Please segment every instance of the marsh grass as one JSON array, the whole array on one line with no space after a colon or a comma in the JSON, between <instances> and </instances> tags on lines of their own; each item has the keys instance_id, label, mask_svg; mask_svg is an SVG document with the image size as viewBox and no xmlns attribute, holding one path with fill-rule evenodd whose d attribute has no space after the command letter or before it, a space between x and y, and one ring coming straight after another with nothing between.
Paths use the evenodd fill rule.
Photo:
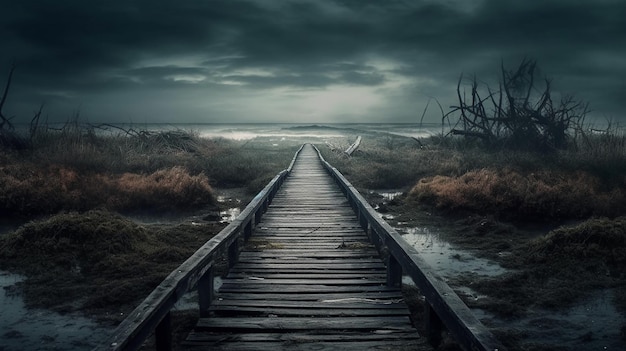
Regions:
<instances>
[{"instance_id":1,"label":"marsh grass","mask_svg":"<svg viewBox=\"0 0 626 351\"><path fill-rule=\"evenodd\" d=\"M444 212L468 211L518 221L547 221L586 218L593 215L614 217L626 212L626 139L617 133L581 137L568 149L546 154L520 150L486 150L470 140L437 136L417 142L413 139L396 136L370 136L364 138L360 148L351 158L322 145L319 146L326 159L337 168L356 186L363 189L405 189L409 195L408 199L424 205L433 206Z\"/></svg>"},{"instance_id":2,"label":"marsh grass","mask_svg":"<svg viewBox=\"0 0 626 351\"><path fill-rule=\"evenodd\" d=\"M439 208L448 211L456 211L461 210L495 215L515 220L534 221L559 220L575 218L586 218L593 215L617 216L626 210L626 196L622 188L615 188L605 191L598 177L582 171L564 172L541 170L535 173L526 174L511 170L480 169L467 172L460 176L453 177L445 176L438 176L423 178L410 191L409 198L433 204Z\"/></svg>"},{"instance_id":3,"label":"marsh grass","mask_svg":"<svg viewBox=\"0 0 626 351\"><path fill-rule=\"evenodd\" d=\"M239 141L201 138L193 132L180 130L160 132L141 131L130 134L98 134L94 128L73 123L59 130L44 129L31 136L30 146L27 150L4 149L0 157L0 217L7 219L26 219L56 213L60 211L84 211L100 207L122 212L143 211L165 212L184 211L214 204L212 187L246 187L250 193L258 192L277 173L288 166L298 145L285 143L279 147L262 138L249 141Z\"/></svg>"},{"instance_id":4,"label":"marsh grass","mask_svg":"<svg viewBox=\"0 0 626 351\"><path fill-rule=\"evenodd\" d=\"M184 224L165 226L143 226L114 213L104 210L94 210L83 213L70 213L56 215L44 220L30 222L14 232L0 238L0 263L2 267L29 277L22 285L25 301L29 306L46 307L65 312L91 310L110 313L113 317L130 308L135 302L148 294L168 274L218 231L221 225L208 223L197 225Z\"/></svg>"},{"instance_id":5,"label":"marsh grass","mask_svg":"<svg viewBox=\"0 0 626 351\"><path fill-rule=\"evenodd\" d=\"M0 220L22 223L31 220L13 232L0 237L0 268L28 276L21 285L26 305L50 308L63 312L81 311L118 322L169 273L222 228L223 224L200 221L178 224L140 225L118 214L135 212L159 214L183 211L194 212L215 208L214 187L244 187L254 194L264 187L268 180L287 167L300 143L288 142L277 143L267 138L240 141L200 138L196 133L185 131L119 133L103 135L90 127L71 123L59 130L39 129L27 139L27 147L21 148L3 144L0 153Z\"/></svg>"},{"instance_id":6,"label":"marsh grass","mask_svg":"<svg viewBox=\"0 0 626 351\"><path fill-rule=\"evenodd\" d=\"M99 207L105 207L113 210L126 212L139 211L175 211L187 210L214 203L213 191L205 174L192 175L184 168L175 166L148 174L124 173L119 175L104 173L81 173L74 169L54 165L43 169L39 166L22 162L0 168L0 207L4 216L18 218L29 218L71 210L83 211Z\"/></svg>"},{"instance_id":7,"label":"marsh grass","mask_svg":"<svg viewBox=\"0 0 626 351\"><path fill-rule=\"evenodd\" d=\"M623 288L626 263L626 217L619 217L615 219L597 218L588 220L576 225L561 227L551 231L547 235L536 238L527 242L514 250L513 254L506 257L503 262L507 267L515 269L511 273L487 279L474 279L466 276L467 282L471 287L496 299L496 301L487 301L483 307L505 316L515 316L523 314L526 308L534 306L551 309L558 309L570 306L582 300L598 289L615 289L615 302L619 309L626 312L626 295Z\"/></svg>"},{"instance_id":8,"label":"marsh grass","mask_svg":"<svg viewBox=\"0 0 626 351\"><path fill-rule=\"evenodd\" d=\"M435 148L421 149L417 142L408 138L390 135L383 136L368 136L364 137L359 148L350 158L341 152L342 148L337 151L333 151L324 145L317 145L327 161L340 170L356 187L374 189L385 189L409 187L422 177L434 174L450 174L459 169L461 161L459 155L443 148Z\"/></svg>"}]
</instances>

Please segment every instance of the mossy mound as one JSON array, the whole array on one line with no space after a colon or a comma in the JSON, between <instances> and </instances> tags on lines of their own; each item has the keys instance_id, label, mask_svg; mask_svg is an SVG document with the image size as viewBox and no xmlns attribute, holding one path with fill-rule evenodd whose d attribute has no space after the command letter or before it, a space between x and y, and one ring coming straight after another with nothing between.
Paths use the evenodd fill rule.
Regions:
<instances>
[{"instance_id":1,"label":"mossy mound","mask_svg":"<svg viewBox=\"0 0 626 351\"><path fill-rule=\"evenodd\" d=\"M106 315L118 319L131 310L137 302L146 296L174 269L223 227L214 223L142 226L117 214L102 209L81 213L60 214L45 220L32 222L5 236L0 238L0 268L25 275L27 279L21 285L26 304L33 307L47 307L61 312L92 311L101 316Z\"/></svg>"},{"instance_id":2,"label":"mossy mound","mask_svg":"<svg viewBox=\"0 0 626 351\"><path fill-rule=\"evenodd\" d=\"M537 263L590 259L601 259L607 266L624 268L626 264L626 217L620 217L613 220L604 218L600 219L592 219L575 226L556 229L544 237L535 240L528 245L527 249L526 262L530 263L539 262Z\"/></svg>"},{"instance_id":3,"label":"mossy mound","mask_svg":"<svg viewBox=\"0 0 626 351\"><path fill-rule=\"evenodd\" d=\"M138 245L147 239L146 229L114 213L104 210L95 210L84 213L71 213L55 215L46 220L30 222L9 235L0 242L0 257L8 258L25 257L30 256L37 260L68 255L90 261L96 261L105 256L112 254L128 253L137 250Z\"/></svg>"},{"instance_id":4,"label":"mossy mound","mask_svg":"<svg viewBox=\"0 0 626 351\"><path fill-rule=\"evenodd\" d=\"M475 289L496 299L484 307L505 316L515 316L524 313L525 307L535 306L552 309L558 309L570 306L582 300L596 290L615 289L615 304L622 310L626 310L626 290L620 288L626 285L626 217L619 217L615 219L591 219L577 225L555 229L543 237L532 240L526 244L516 248L504 263L515 270L507 274L489 279L475 279L467 277L465 282Z\"/></svg>"}]
</instances>

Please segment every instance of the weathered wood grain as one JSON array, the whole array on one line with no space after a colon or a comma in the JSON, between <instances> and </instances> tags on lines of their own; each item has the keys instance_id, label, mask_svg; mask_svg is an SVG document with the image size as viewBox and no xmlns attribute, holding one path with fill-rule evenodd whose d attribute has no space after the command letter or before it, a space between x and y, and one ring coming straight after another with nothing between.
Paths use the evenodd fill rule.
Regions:
<instances>
[{"instance_id":1,"label":"weathered wood grain","mask_svg":"<svg viewBox=\"0 0 626 351\"><path fill-rule=\"evenodd\" d=\"M362 331L368 332L388 330L397 331L415 331L410 324L408 317L382 316L371 318L347 317L343 318L323 317L316 318L298 317L276 318L278 317L249 317L243 318L235 317L213 318L202 318L198 321L197 328L209 331L240 332L249 331L256 332L260 331L269 332L278 332L324 330Z\"/></svg>"},{"instance_id":2,"label":"weathered wood grain","mask_svg":"<svg viewBox=\"0 0 626 351\"><path fill-rule=\"evenodd\" d=\"M433 325L446 328L463 349L488 351L505 349L490 331L483 325L450 287L419 255L416 249L403 240L398 232L387 223L383 221L363 197L347 180L340 172L325 161L318 150L318 155L331 176L335 179L350 203L358 214L359 221L371 231L374 241L389 252L388 277L388 285L392 286L398 284L403 273L411 277L428 302L426 310L430 315L425 319L437 321ZM441 329L428 331L429 334L441 335Z\"/></svg>"},{"instance_id":3,"label":"weathered wood grain","mask_svg":"<svg viewBox=\"0 0 626 351\"><path fill-rule=\"evenodd\" d=\"M199 345L215 349L241 350L290 349L323 349L344 350L387 349L391 346L410 347L419 337L409 318L409 311L398 288L391 288L386 285L386 268L376 249L369 241L347 199L323 168L313 147L305 146L294 163L292 170L240 254L237 263L222 280L221 286L212 305L207 310L208 317L200 319L194 331L187 340L187 345Z\"/></svg>"}]
</instances>

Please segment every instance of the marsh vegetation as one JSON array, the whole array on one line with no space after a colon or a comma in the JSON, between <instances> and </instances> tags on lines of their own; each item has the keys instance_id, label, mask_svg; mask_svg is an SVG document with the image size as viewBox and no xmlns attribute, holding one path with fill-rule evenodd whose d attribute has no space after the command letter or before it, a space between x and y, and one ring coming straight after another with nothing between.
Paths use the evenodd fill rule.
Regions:
<instances>
[{"instance_id":1,"label":"marsh vegetation","mask_svg":"<svg viewBox=\"0 0 626 351\"><path fill-rule=\"evenodd\" d=\"M5 127L11 123L3 116L0 127L0 221L18 229L0 236L0 267L29 277L19 286L29 306L43 306L65 312L96 312L100 318L119 320L173 269L221 228L218 220L203 215L223 209L216 197L218 189L238 188L253 196L277 173L285 168L303 141L316 142L325 158L366 194L368 189L393 189L403 194L390 201L372 198L373 203L396 217L389 217L392 225L411 226L426 215L448 229L445 240L510 269L509 273L493 276L468 275L452 281L453 286L468 286L489 299L474 299L459 292L468 305L491 311L500 318L515 320L538 308L559 312L600 291L610 291L617 309L626 316L626 138L616 125L594 131L583 124L585 107L566 97L556 109L549 93L550 82L534 101L532 89L512 90L533 83L534 64L525 61L517 71L502 70L504 85L520 79L508 92L502 89L481 93L474 78L469 87L474 100L459 99L459 121L449 134L417 139L385 132L333 126L300 126L311 133L332 132L331 138L296 138L278 143L266 137L243 140L204 138L189 130L156 131L82 124L76 118L59 127L49 127L37 119L22 134ZM493 326L512 349L537 350L554 348L528 343L513 330L497 325ZM139 224L127 215L179 216L177 223ZM359 135L364 136L357 150L349 157L343 152ZM496 107L490 115L484 105L490 102ZM622 339L626 338L626 325L622 327ZM185 220L192 213L195 221Z\"/></svg>"},{"instance_id":2,"label":"marsh vegetation","mask_svg":"<svg viewBox=\"0 0 626 351\"><path fill-rule=\"evenodd\" d=\"M220 216L211 215L234 206L245 206L246 198L251 198L279 171L286 168L299 144L286 142L277 147L266 138L245 141L200 138L194 131L182 130L154 131L127 129L102 130L93 126L73 121L59 128L39 128L32 134L12 133L14 140L23 140L18 145L5 143L0 154L0 221L18 229L0 236L0 268L24 275L28 279L18 284L28 306L50 308L63 312L92 312L105 319L118 319L151 291L162 279L223 227ZM234 188L238 199L218 199L217 194ZM146 216L150 218L172 218L154 223L132 220Z\"/></svg>"},{"instance_id":3,"label":"marsh vegetation","mask_svg":"<svg viewBox=\"0 0 626 351\"><path fill-rule=\"evenodd\" d=\"M217 190L231 187L242 188L252 195L288 164L302 139L278 143L262 137L243 141L199 138L195 133L182 131L139 134L99 134L92 129L71 127L75 130L50 130L27 149L3 149L1 173L3 220L21 224L17 230L0 237L1 266L29 277L20 286L29 306L46 306L63 312L78 311L96 312L101 318L117 320L159 283L161 279L221 228L217 220L196 216L193 222L184 219L186 215L219 211L220 204L215 197ZM417 140L387 133L341 130L345 137L326 138L328 145L314 138L326 158L360 189L397 189L403 194L385 203L385 210L397 215L391 224L414 225L407 218L419 218L418 213L424 213L450 228L446 240L511 269L513 273L488 277L472 276L456 280L453 285L470 287L490 298L477 300L465 295L468 305L490 310L502 318L520 318L531 308L564 309L602 289L615 291L615 302L624 312L624 224L626 179L620 170L626 167L624 137L614 133L587 135L585 139L571 139L570 147L548 153L511 149L487 150L481 144L463 138L435 136ZM163 216L179 213L180 222L155 225L135 222L124 216L147 213ZM358 150L349 158L342 152L359 134L364 136ZM514 348L524 343L504 327L498 331Z\"/></svg>"},{"instance_id":4,"label":"marsh vegetation","mask_svg":"<svg viewBox=\"0 0 626 351\"><path fill-rule=\"evenodd\" d=\"M365 138L356 154L348 158L339 152L323 149L324 156L364 193L371 189L392 189L404 193L390 200L372 196L371 202L385 212L393 227L424 227L423 218L442 231L443 239L480 257L488 258L511 271L494 277L470 273L450 280L469 306L489 310L501 321L528 318L538 311L565 311L602 291L608 291L614 305L622 315L626 316L626 278L623 273L626 269L626 229L623 216L626 211L626 136L615 128L601 133L587 133L568 139L567 147L544 152L533 150L486 147L483 142L460 136L443 138L439 136L423 139L419 143L409 138L384 136ZM513 349L535 350L554 349L555 345L543 345L519 335L519 331L494 321L497 334ZM579 342L600 342L607 336L587 334ZM620 330L611 331L613 337L626 342L626 324ZM461 255L447 259L462 260ZM468 294L464 287L469 287L473 292Z\"/></svg>"}]
</instances>

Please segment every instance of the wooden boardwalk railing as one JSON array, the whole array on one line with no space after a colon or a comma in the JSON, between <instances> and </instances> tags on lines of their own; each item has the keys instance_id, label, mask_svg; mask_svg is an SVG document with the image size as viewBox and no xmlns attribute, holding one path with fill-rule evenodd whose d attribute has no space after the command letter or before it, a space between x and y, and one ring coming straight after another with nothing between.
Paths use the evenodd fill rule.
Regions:
<instances>
[{"instance_id":1,"label":"wooden boardwalk railing","mask_svg":"<svg viewBox=\"0 0 626 351\"><path fill-rule=\"evenodd\" d=\"M238 261L225 278L206 317L200 319L194 332L189 336L187 345L206 345L212 350L286 350L290 349L361 350L398 348L407 349L420 338L411 324L408 308L404 302L399 287L387 287L385 266L374 246L370 243L347 200L322 165L314 148L308 145L300 153L291 173L277 194L240 255Z\"/></svg>"},{"instance_id":2,"label":"wooden boardwalk railing","mask_svg":"<svg viewBox=\"0 0 626 351\"><path fill-rule=\"evenodd\" d=\"M400 289L403 272L413 279L427 300L427 322L429 340L436 342L444 325L466 350L503 350L488 330L475 318L452 290L420 260L416 250L405 243L397 232L382 220L345 178L324 160L314 147L305 144L296 154L289 168L277 175L248 206L237 219L207 243L168 277L116 330L111 340L102 350L136 350L154 330L158 350L169 350L171 345L169 310L182 295L192 289L198 288L200 319L183 346L193 349L227 350L306 349L358 350L379 349L414 349L423 343L412 325ZM225 249L228 253L230 271L215 294L212 266L219 253ZM378 252L385 252L388 258L385 265Z\"/></svg>"}]
</instances>

